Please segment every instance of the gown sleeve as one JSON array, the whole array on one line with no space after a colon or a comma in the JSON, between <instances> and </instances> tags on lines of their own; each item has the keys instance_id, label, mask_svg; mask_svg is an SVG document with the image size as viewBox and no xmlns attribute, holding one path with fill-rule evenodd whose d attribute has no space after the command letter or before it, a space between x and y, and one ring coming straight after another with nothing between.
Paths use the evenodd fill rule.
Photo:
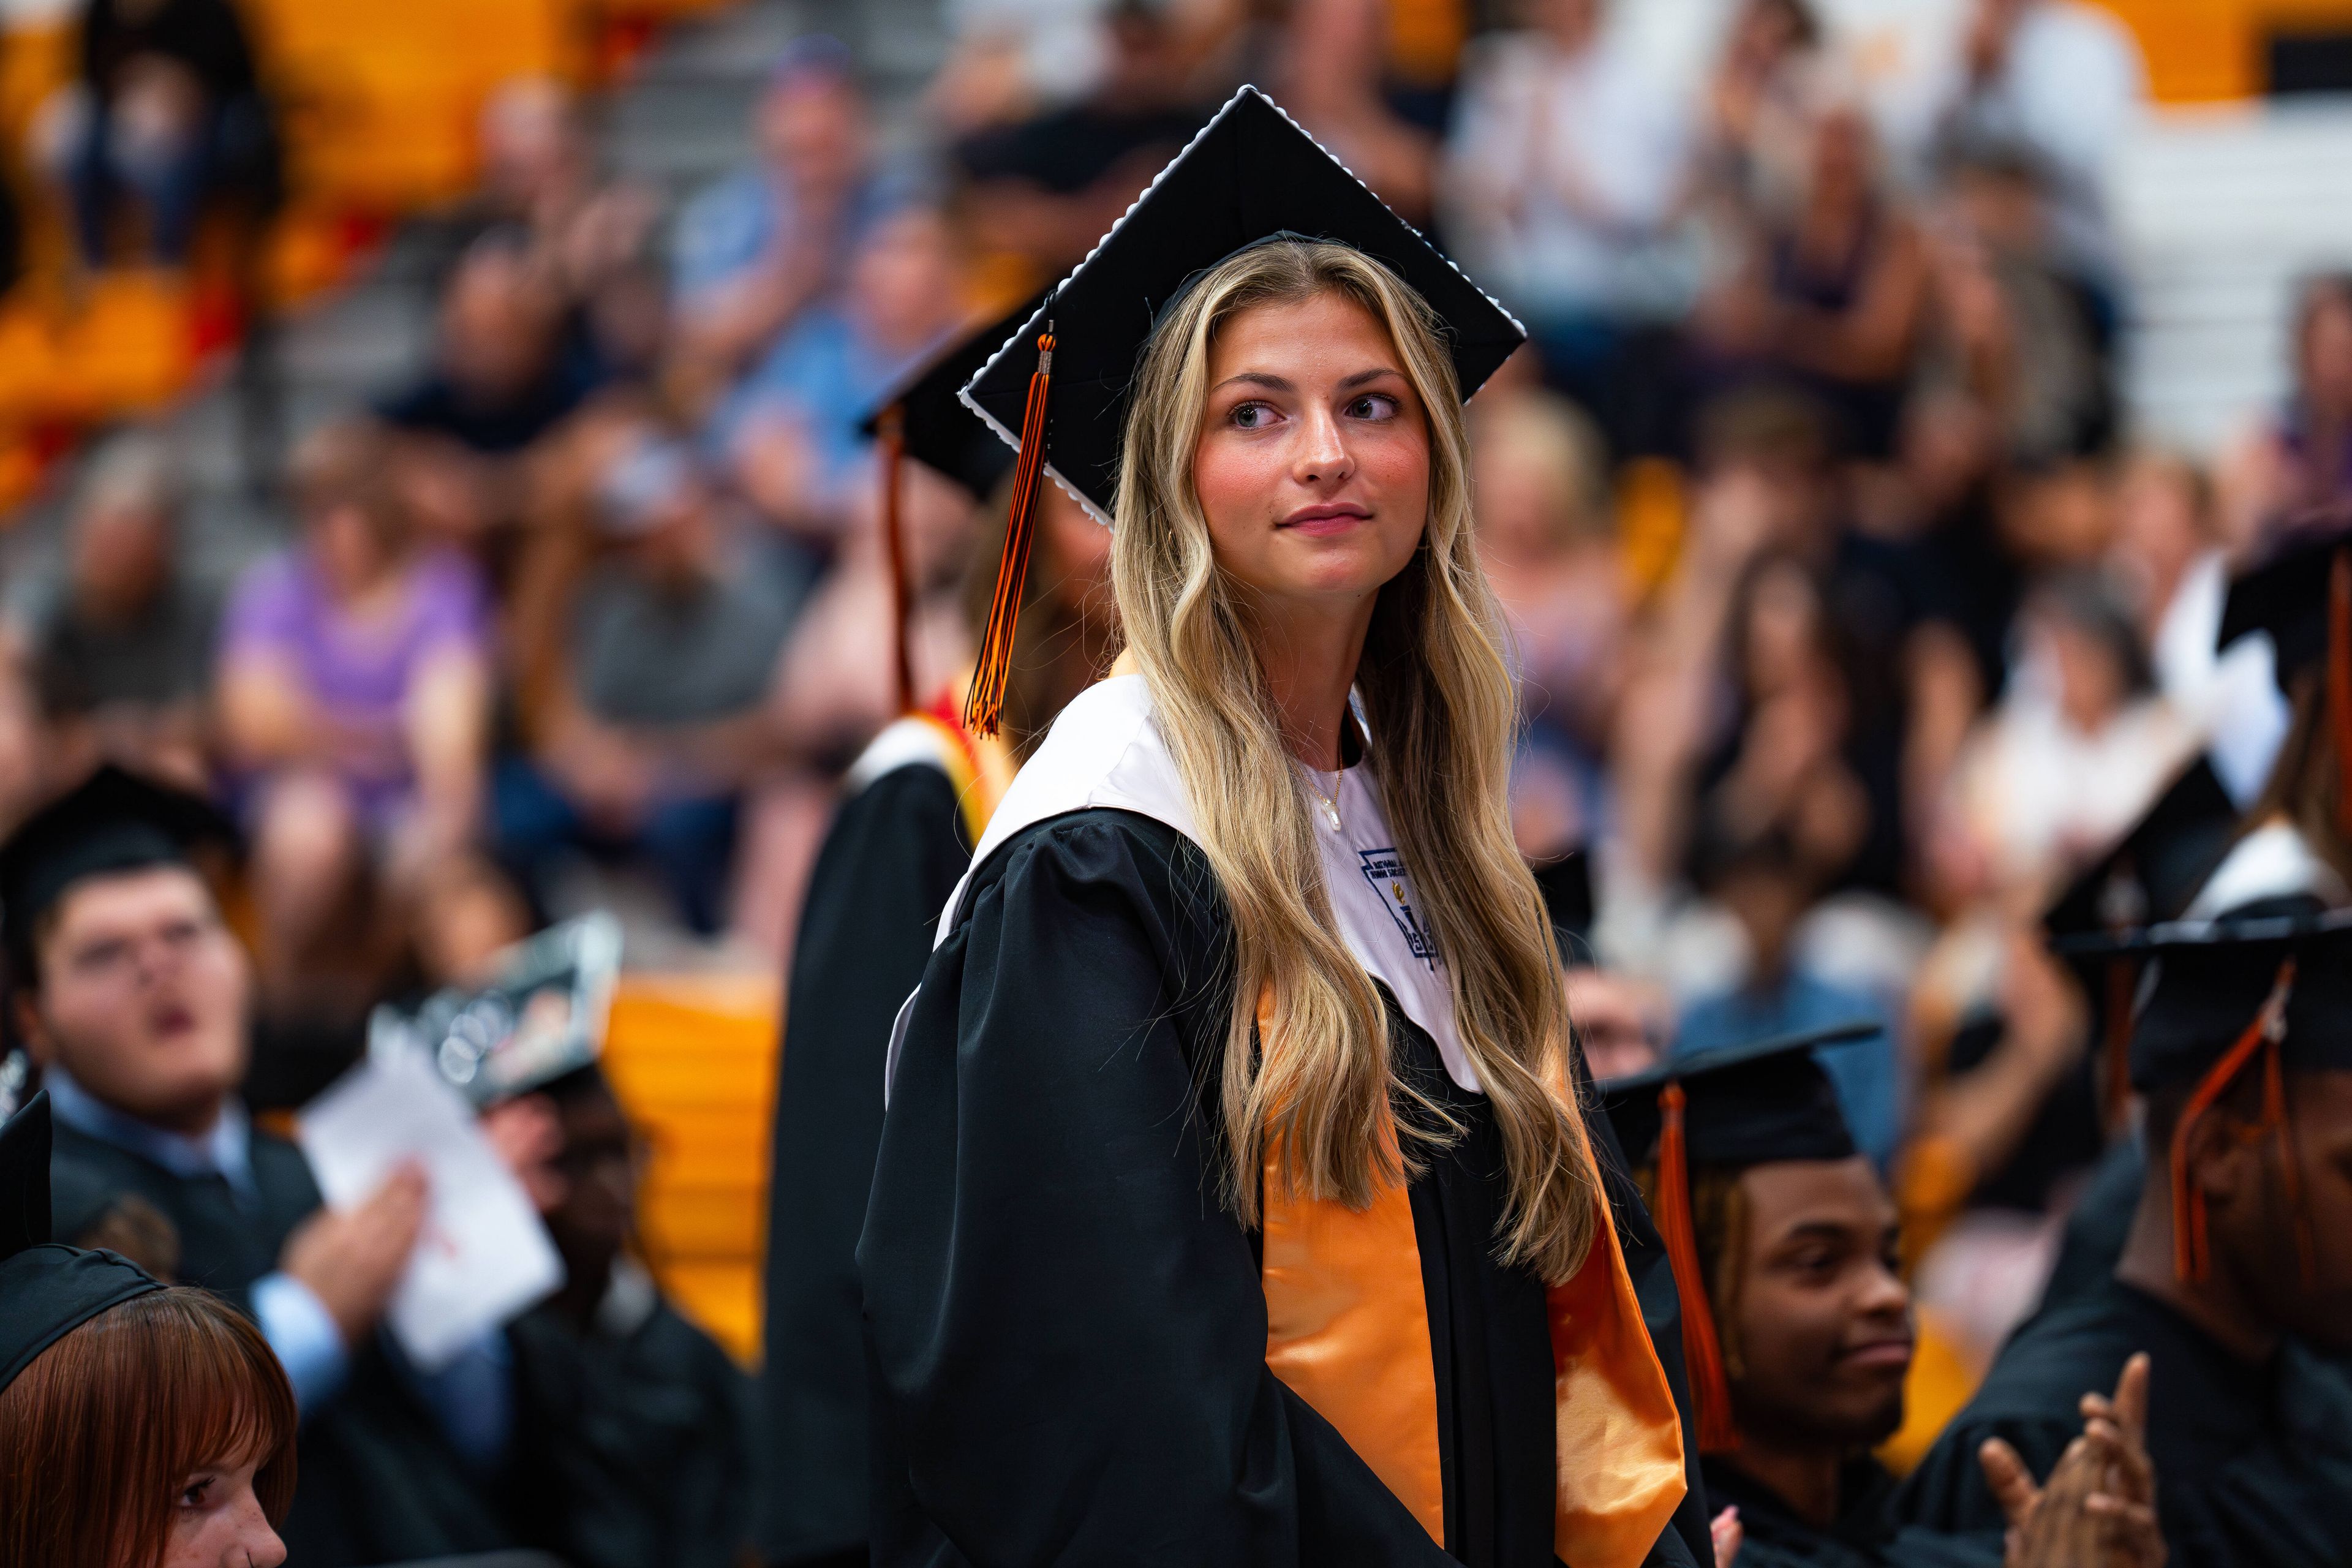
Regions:
<instances>
[{"instance_id":1,"label":"gown sleeve","mask_svg":"<svg viewBox=\"0 0 2352 1568\"><path fill-rule=\"evenodd\" d=\"M1213 886L1195 849L1149 819L1099 810L1048 821L998 851L965 897L968 918L933 956L908 1026L859 1251L877 1423L876 1563L1431 1564L1452 1562L1337 1433L1265 1367L1266 1316L1252 1239L1218 1204L1214 1145L1195 1085L1211 1081L1226 1010Z\"/></svg>"}]
</instances>

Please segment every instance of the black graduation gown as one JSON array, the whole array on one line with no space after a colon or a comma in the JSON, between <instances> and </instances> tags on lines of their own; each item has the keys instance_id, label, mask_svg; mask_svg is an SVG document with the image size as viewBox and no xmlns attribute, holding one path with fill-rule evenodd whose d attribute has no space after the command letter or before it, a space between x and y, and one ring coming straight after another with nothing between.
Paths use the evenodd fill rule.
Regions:
<instances>
[{"instance_id":1,"label":"black graduation gown","mask_svg":"<svg viewBox=\"0 0 2352 1568\"><path fill-rule=\"evenodd\" d=\"M2036 1311L2045 1311L2094 1289L2112 1275L2126 1244L2145 1184L2145 1150L2139 1133L2118 1137L2108 1148L2076 1199L2063 1227L2060 1250Z\"/></svg>"},{"instance_id":2,"label":"black graduation gown","mask_svg":"<svg viewBox=\"0 0 2352 1568\"><path fill-rule=\"evenodd\" d=\"M1547 1568L1553 1563L1553 1368L1541 1281L1493 1258L1502 1155L1485 1100L1452 1086L1427 1036L1390 1005L1398 1067L1461 1117L1466 1133L1409 1187L1433 1350L1446 1549L1443 1551L1325 1419L1270 1372L1257 1238L1219 1205L1213 1085L1230 1001L1229 942L1222 900L1203 857L1170 826L1127 812L1090 808L1017 833L974 874L951 934L931 959L904 1038L858 1257L876 1383L876 1563L1412 1564ZM1654 1561L1686 1561L1690 1554L1671 1529Z\"/></svg>"},{"instance_id":3,"label":"black graduation gown","mask_svg":"<svg viewBox=\"0 0 2352 1568\"><path fill-rule=\"evenodd\" d=\"M1994 1568L2001 1559L2000 1542L1936 1536L1916 1529L1898 1529L1888 1507L1896 1487L1894 1477L1868 1455L1849 1461L1840 1475L1840 1514L1826 1529L1799 1517L1779 1493L1717 1456L1704 1460L1711 1507L1736 1507L1746 1535L1738 1559L1738 1568Z\"/></svg>"},{"instance_id":4,"label":"black graduation gown","mask_svg":"<svg viewBox=\"0 0 2352 1568\"><path fill-rule=\"evenodd\" d=\"M764 1439L758 1533L764 1562L803 1563L863 1548L869 1513L867 1396L855 1251L882 1131L884 1058L896 1013L921 978L938 918L972 851L950 776L939 766L913 761L886 773L842 802L813 873L793 960L774 1120L765 1286L764 1361L759 1394Z\"/></svg>"},{"instance_id":5,"label":"black graduation gown","mask_svg":"<svg viewBox=\"0 0 2352 1568\"><path fill-rule=\"evenodd\" d=\"M533 1310L509 1326L520 1412L513 1494L522 1538L576 1568L739 1568L751 1534L750 1399L747 1381L720 1347L661 1300L641 1324L623 1335L581 1330L549 1306Z\"/></svg>"},{"instance_id":6,"label":"black graduation gown","mask_svg":"<svg viewBox=\"0 0 2352 1568\"><path fill-rule=\"evenodd\" d=\"M341 1568L498 1549L511 1543L484 1479L474 1475L377 1345L353 1352L347 1382L327 1408L305 1421L299 1445L297 1498L283 1529L290 1568ZM182 1177L131 1152L61 1123L56 1127L53 1162L65 1192L134 1194L161 1212L179 1233L181 1282L204 1285L250 1310L250 1287L275 1268L288 1235L322 1203L306 1161L296 1146L257 1130L251 1135L250 1154L256 1194L250 1208L239 1203L223 1176Z\"/></svg>"},{"instance_id":7,"label":"black graduation gown","mask_svg":"<svg viewBox=\"0 0 2352 1568\"><path fill-rule=\"evenodd\" d=\"M2044 1478L2082 1425L2075 1405L2084 1391L2112 1389L2128 1355L2143 1349L2152 1357L2148 1443L2157 1473L2158 1511L2172 1568L2336 1568L2352 1563L2352 1385L2340 1372L2291 1342L2260 1367L2239 1361L2164 1303L2112 1278L2029 1321L2005 1346L1978 1394L1948 1428L1896 1498L1898 1517L1939 1531L1998 1532L2002 1521L1975 1456L1984 1440L1997 1436L2013 1444L2035 1476Z\"/></svg>"}]
</instances>

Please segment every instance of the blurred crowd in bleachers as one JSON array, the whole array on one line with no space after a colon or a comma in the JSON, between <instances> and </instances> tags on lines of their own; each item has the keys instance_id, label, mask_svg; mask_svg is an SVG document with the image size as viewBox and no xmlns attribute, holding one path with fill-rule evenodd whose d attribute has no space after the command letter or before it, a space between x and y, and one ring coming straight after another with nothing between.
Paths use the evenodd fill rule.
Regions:
<instances>
[{"instance_id":1,"label":"blurred crowd in bleachers","mask_svg":"<svg viewBox=\"0 0 2352 1568\"><path fill-rule=\"evenodd\" d=\"M295 410L278 547L236 562L183 548L186 454L135 421L100 434L71 474L61 541L5 584L0 813L12 819L103 756L204 784L245 825L266 1022L331 1037L382 996L467 978L499 946L621 876L671 923L751 963L780 964L841 773L895 704L876 457L858 419L910 366L1073 266L1236 83L1255 80L1525 321L1532 343L1473 405L1479 521L1527 696L1517 820L1531 858L1588 855L1599 910L1575 993L1603 1073L1661 1050L1877 1014L1894 1033L1834 1060L1857 1133L1960 1266L1922 1274L1925 1300L1979 1356L2027 1302L2069 1187L2101 1145L2080 1001L2032 936L2040 909L2203 747L2250 803L2286 721L2261 645L2212 654L2225 568L2292 513L2352 501L2352 281L2313 279L2294 315L2293 395L2219 456L2143 446L2117 393L2134 301L2107 183L2146 105L2134 36L2075 0L1971 0L1892 67L1801 0L1738 0L1702 39L1703 70L1664 68L1631 0L950 0L946 62L918 97L880 106L850 47L803 36L768 67L740 169L680 200L613 174L581 92L541 75L497 85L473 119L477 185L432 221L446 242L430 367L360 406ZM289 121L229 0L91 0L71 77L28 123L22 156L85 289L128 266L184 263L216 204L281 204ZM908 475L918 691L937 691L970 656L962 578L987 519L919 470Z\"/></svg>"}]
</instances>

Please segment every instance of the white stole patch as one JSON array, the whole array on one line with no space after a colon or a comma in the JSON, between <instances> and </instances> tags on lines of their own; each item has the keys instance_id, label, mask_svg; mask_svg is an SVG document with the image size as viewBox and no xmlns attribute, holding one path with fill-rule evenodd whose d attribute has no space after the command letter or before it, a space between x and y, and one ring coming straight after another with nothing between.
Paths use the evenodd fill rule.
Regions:
<instances>
[{"instance_id":1,"label":"white stole patch","mask_svg":"<svg viewBox=\"0 0 2352 1568\"><path fill-rule=\"evenodd\" d=\"M1337 828L1318 804L1310 806L1339 934L1360 965L1390 988L1405 1015L1433 1037L1451 1079L1468 1092L1480 1089L1455 1027L1449 979L1397 852L1369 771L1360 765L1337 774ZM1154 720L1147 682L1140 674L1116 676L1091 686L1063 710L992 816L972 858L975 870L1013 836L1053 817L1087 809L1122 809L1149 816L1197 841L1195 820L1174 763ZM968 870L939 919L935 946L951 931L971 874ZM894 1025L886 1071L893 1078L913 999L910 995ZM1315 774L1316 789L1329 791L1334 775Z\"/></svg>"}]
</instances>

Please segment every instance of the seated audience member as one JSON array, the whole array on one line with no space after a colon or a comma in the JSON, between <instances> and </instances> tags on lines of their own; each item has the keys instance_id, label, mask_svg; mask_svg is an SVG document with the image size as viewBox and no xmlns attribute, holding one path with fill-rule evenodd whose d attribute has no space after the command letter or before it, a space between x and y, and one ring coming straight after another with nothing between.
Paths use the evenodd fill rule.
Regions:
<instances>
[{"instance_id":1,"label":"seated audience member","mask_svg":"<svg viewBox=\"0 0 2352 1568\"><path fill-rule=\"evenodd\" d=\"M2291 388L2283 406L2236 444L2220 475L2222 531L2231 549L2242 551L2255 547L2273 529L2352 504L2352 274L2336 273L2313 278L2301 284L2295 303L2291 359Z\"/></svg>"},{"instance_id":2,"label":"seated audience member","mask_svg":"<svg viewBox=\"0 0 2352 1568\"><path fill-rule=\"evenodd\" d=\"M179 560L180 479L173 458L159 437L134 433L100 447L76 498L59 565L19 579L7 611L7 631L48 725L47 771L54 779L79 777L103 758L176 777L194 787L205 782L202 726L217 604Z\"/></svg>"},{"instance_id":3,"label":"seated audience member","mask_svg":"<svg viewBox=\"0 0 2352 1568\"><path fill-rule=\"evenodd\" d=\"M278 177L277 147L247 35L230 0L90 0L81 17L79 80L68 177L81 260L95 268L109 260L115 223L127 197L143 209L146 256L166 266L184 263L206 195L227 188L259 207L275 202Z\"/></svg>"},{"instance_id":4,"label":"seated audience member","mask_svg":"<svg viewBox=\"0 0 2352 1568\"><path fill-rule=\"evenodd\" d=\"M247 961L195 860L218 856L228 827L204 802L107 769L23 824L0 849L0 946L5 949L9 1013L56 1110L53 1215L62 1226L134 1198L175 1253L174 1279L224 1295L253 1320L286 1373L303 1414L299 1487L284 1528L297 1563L331 1568L494 1549L509 1543L488 1479L501 1466L512 1397L496 1350L486 1341L432 1374L415 1368L376 1328L418 1237L426 1197L421 1173L405 1169L353 1209L325 1211L307 1160L294 1145L253 1127L236 1092L247 1063Z\"/></svg>"},{"instance_id":5,"label":"seated audience member","mask_svg":"<svg viewBox=\"0 0 2352 1568\"><path fill-rule=\"evenodd\" d=\"M2070 1441L2081 1389L2105 1386L2136 1352L2151 1358L2147 1443L2160 1479L2155 1504L2172 1568L2352 1563L2352 1387L2327 1361L2352 1349L2352 1258L2336 1242L2352 1210L2352 1181L2342 1151L2352 1142L2352 1055L2344 1021L2352 1005L2352 941L2344 930L2276 933L2315 916L2316 900L2293 895L2243 906L2244 920L2159 928L2121 944L2157 962L2130 1045L2131 1083L2147 1099L2147 1159L2132 1226L2111 1275L2042 1311L2008 1342L1977 1394L1944 1432L1896 1500L1899 1516L1937 1531L1997 1533L2003 1522L1996 1489L1977 1464L1978 1450L1998 1439L2034 1474L2045 1474Z\"/></svg>"},{"instance_id":6,"label":"seated audience member","mask_svg":"<svg viewBox=\"0 0 2352 1568\"><path fill-rule=\"evenodd\" d=\"M527 509L529 476L524 459L545 437L577 410L604 374L583 336L566 331L566 305L556 279L523 232L499 229L478 237L460 257L442 291L434 362L418 381L378 404L376 413L399 435L396 476L404 499L426 531L456 543L478 544L486 532L514 521Z\"/></svg>"},{"instance_id":7,"label":"seated audience member","mask_svg":"<svg viewBox=\"0 0 2352 1568\"><path fill-rule=\"evenodd\" d=\"M285 1519L296 1481L296 1405L285 1374L262 1335L227 1302L199 1288L165 1286L121 1257L50 1243L50 1106L38 1096L0 1129L0 1568L278 1568L288 1553L275 1529Z\"/></svg>"},{"instance_id":8,"label":"seated audience member","mask_svg":"<svg viewBox=\"0 0 2352 1568\"><path fill-rule=\"evenodd\" d=\"M1514 831L1524 855L1548 858L1598 837L1604 815L1605 744L1623 673L1624 643L1633 597L1610 514L1605 447L1596 426L1573 405L1551 393L1530 392L1471 409L1479 545L1488 575L1509 619L1526 731L1514 766Z\"/></svg>"},{"instance_id":9,"label":"seated audience member","mask_svg":"<svg viewBox=\"0 0 2352 1568\"><path fill-rule=\"evenodd\" d=\"M1927 258L1911 218L1882 191L1868 119L1858 105L1832 101L1814 110L1805 126L1807 146L1794 198L1766 213L1751 253L1723 287L1700 305L1696 322L1704 357L1717 377L1785 377L1805 387L1835 416L1840 447L1853 455L1879 458L1890 452L1926 299Z\"/></svg>"},{"instance_id":10,"label":"seated audience member","mask_svg":"<svg viewBox=\"0 0 2352 1568\"><path fill-rule=\"evenodd\" d=\"M543 1216L565 1267L565 1282L553 1297L508 1326L523 1424L517 1432L515 1480L524 1539L580 1568L739 1568L749 1539L751 1503L749 1396L746 1380L722 1350L671 1306L633 1255L643 1146L601 1070L592 1063L537 1089L558 1123Z\"/></svg>"},{"instance_id":11,"label":"seated audience member","mask_svg":"<svg viewBox=\"0 0 2352 1568\"><path fill-rule=\"evenodd\" d=\"M298 980L328 960L321 947L366 922L352 909L380 863L393 883L467 840L479 813L488 720L489 630L484 587L469 562L449 551L420 544L385 472L391 448L373 426L353 423L322 430L297 456L294 484L304 532L299 544L255 564L237 585L222 625L218 703L226 750L249 784L265 979L274 1002L299 1000Z\"/></svg>"},{"instance_id":12,"label":"seated audience member","mask_svg":"<svg viewBox=\"0 0 2352 1568\"><path fill-rule=\"evenodd\" d=\"M963 317L954 245L943 217L929 207L909 206L871 223L856 248L841 300L805 310L762 357L715 416L709 437L746 496L785 529L829 548L872 487L872 446L857 431L862 414L957 329Z\"/></svg>"},{"instance_id":13,"label":"seated audience member","mask_svg":"<svg viewBox=\"0 0 2352 1568\"><path fill-rule=\"evenodd\" d=\"M1691 128L1622 29L1612 27L1605 0L1546 0L1528 10L1529 29L1491 36L1466 59L1459 110L1440 187L1444 221L1478 277L1492 279L1500 295L1527 321L1549 379L1603 421L1618 451L1646 432L1631 429L1624 399L1649 356L1636 352L1644 333L1681 315L1695 291L1696 271L1675 234L1692 170Z\"/></svg>"},{"instance_id":14,"label":"seated audience member","mask_svg":"<svg viewBox=\"0 0 2352 1568\"><path fill-rule=\"evenodd\" d=\"M833 292L841 280L850 248L875 217L908 199L909 182L879 165L874 151L869 109L848 50L833 38L810 35L791 43L772 67L752 119L756 160L692 198L678 216L670 269L682 372L689 404L706 407L807 306Z\"/></svg>"},{"instance_id":15,"label":"seated audience member","mask_svg":"<svg viewBox=\"0 0 2352 1568\"><path fill-rule=\"evenodd\" d=\"M736 530L690 447L645 425L623 433L601 468L591 510L607 552L573 587L530 756L502 763L496 789L498 837L505 856L542 886L564 855L580 850L647 859L693 930L711 935L726 922L741 783L770 749L761 708L804 587L796 575L770 569L755 540Z\"/></svg>"},{"instance_id":16,"label":"seated audience member","mask_svg":"<svg viewBox=\"0 0 2352 1568\"><path fill-rule=\"evenodd\" d=\"M1640 1180L1673 1263L1682 1300L1683 1344L1698 1415L1691 1438L1700 1449L1710 1508L1734 1510L1744 1540L1736 1561L1748 1568L1906 1568L2003 1561L2000 1542L1981 1548L1896 1525L1887 1509L1895 1481L1870 1452L1901 1426L1914 1338L1908 1295L1897 1272L1895 1208L1846 1131L1834 1090L1811 1053L1830 1031L1726 1047L1600 1086L1602 1105ZM2147 1501L2147 1460L2136 1446L2137 1388L2120 1390L2123 1419L2095 1418L2037 1500L2000 1460L1989 1465L2010 1505L2009 1568L2123 1568L2155 1560L2152 1518L2128 1510Z\"/></svg>"}]
</instances>

